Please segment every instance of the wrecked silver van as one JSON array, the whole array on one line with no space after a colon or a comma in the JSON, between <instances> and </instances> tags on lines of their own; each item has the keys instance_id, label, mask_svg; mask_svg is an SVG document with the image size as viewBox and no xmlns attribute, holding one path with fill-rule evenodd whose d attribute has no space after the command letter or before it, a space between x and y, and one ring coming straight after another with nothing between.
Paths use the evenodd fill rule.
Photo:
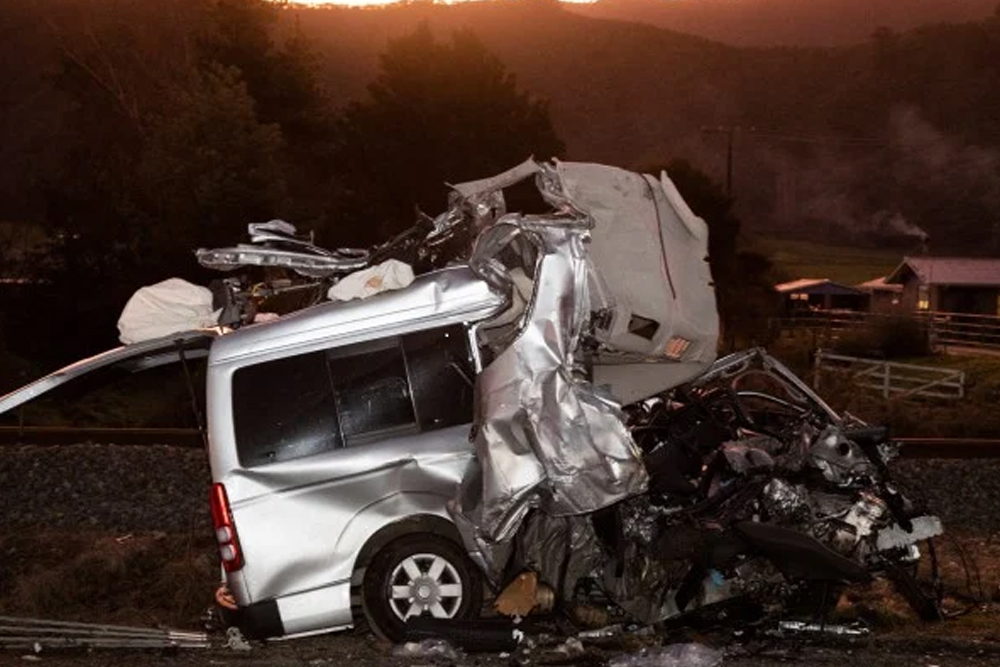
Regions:
<instances>
[{"instance_id":1,"label":"wrecked silver van","mask_svg":"<svg viewBox=\"0 0 1000 667\"><path fill-rule=\"evenodd\" d=\"M222 270L251 266L282 266L326 288L333 299L250 327L245 300L231 298L219 316L232 332L175 334L107 353L109 363L154 364L170 356L208 355L207 421L212 517L228 587L243 631L261 636L295 636L350 627L361 612L375 631L398 641L413 617L451 622L479 614L485 589L499 593L497 608L521 615L553 608L599 607L610 617L653 623L744 599L772 611L820 586L824 605L830 589L886 572L932 615L935 602L912 581L911 566L920 555L917 543L941 532L940 522L896 493L888 479L886 434L835 412L775 360L757 349L715 361L718 319L707 259L707 228L688 208L666 175L656 178L600 165L527 162L497 177L454 186L448 210L385 246L366 251L325 251L297 238L286 224L251 226L251 244L198 251L201 264ZM532 180L548 210L530 215L507 211L503 189ZM444 257L436 269L400 279L378 269L401 248L422 259ZM57 379L59 373L0 400L0 410L8 409ZM532 584L526 596L502 605L507 585L525 575ZM470 242L450 258L440 249L464 233Z\"/></svg>"},{"instance_id":2,"label":"wrecked silver van","mask_svg":"<svg viewBox=\"0 0 1000 667\"><path fill-rule=\"evenodd\" d=\"M428 237L435 240L460 227L477 230L475 245L463 263L420 275L409 286L356 300L314 306L267 325L247 327L215 341L208 362L208 418L215 526L231 592L256 634L287 635L350 626L352 583L369 623L382 634L398 640L409 617L461 618L477 615L482 601L482 574L498 570L493 544L508 542L528 509L543 503L553 512L587 513L643 491L647 480L641 458L623 422L618 397L644 398L696 375L714 359L717 319L706 258L707 234L704 223L690 213L668 181L594 165L527 163L493 179L455 186L450 210L438 217ZM533 177L552 211L527 217L505 211L502 188ZM216 268L268 262L267 252L247 246L199 251L199 260ZM315 273L312 255L300 267ZM600 325L592 327L591 311L600 312ZM609 268L599 273L595 255Z\"/></svg>"}]
</instances>

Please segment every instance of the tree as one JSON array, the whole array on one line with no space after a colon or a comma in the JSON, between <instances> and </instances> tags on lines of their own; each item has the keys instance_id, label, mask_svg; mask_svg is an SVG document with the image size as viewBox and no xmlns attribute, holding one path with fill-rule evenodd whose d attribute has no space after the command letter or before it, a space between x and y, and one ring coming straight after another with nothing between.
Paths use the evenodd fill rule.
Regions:
<instances>
[{"instance_id":1,"label":"tree","mask_svg":"<svg viewBox=\"0 0 1000 667\"><path fill-rule=\"evenodd\" d=\"M208 0L205 26L198 42L202 68L220 65L238 71L260 121L280 128L284 143L282 162L288 195L283 211L286 217L314 228L321 225L336 194L332 155L335 127L334 106L319 79L319 70L322 59L297 25L288 38L280 42L274 37L279 31L280 9L271 0Z\"/></svg>"},{"instance_id":2,"label":"tree","mask_svg":"<svg viewBox=\"0 0 1000 667\"><path fill-rule=\"evenodd\" d=\"M164 109L150 119L148 137L137 167L137 196L143 199L143 215L136 222L144 222L141 239L144 255L160 260L147 263L162 271L178 272L178 258L191 262L192 248L230 244L244 235L247 222L266 220L277 215L285 200L286 182L280 159L284 144L278 124L261 122L255 114L254 103L236 69L213 66L198 74L197 85L177 93Z\"/></svg>"},{"instance_id":3,"label":"tree","mask_svg":"<svg viewBox=\"0 0 1000 667\"><path fill-rule=\"evenodd\" d=\"M54 140L61 148L59 168L48 172L42 188L50 231L52 266L46 277L51 300L61 303L58 325L75 328L77 335L64 338L65 353L92 352L113 340L115 318L131 293L139 286L177 275L202 282L208 278L193 259L193 248L242 240L247 223L277 217L320 219L334 186L327 156L332 140L333 110L317 81L308 45L297 34L280 44L271 39L275 7L261 0L166 0L156 3L126 0L112 7L102 4L81 6L76 20L51 21L60 68L55 84L65 108ZM58 317L40 312L50 322Z\"/></svg>"},{"instance_id":4,"label":"tree","mask_svg":"<svg viewBox=\"0 0 1000 667\"><path fill-rule=\"evenodd\" d=\"M390 42L380 61L380 73L368 89L370 100L349 105L342 119L336 159L338 171L347 192L341 206L347 225L337 230L339 239L355 244L363 240L377 241L412 223L414 206L433 214L445 207L445 183L478 178L502 171L533 155L549 159L565 150L551 123L546 104L517 89L515 77L470 31L453 33L449 42L437 42L425 23L414 32Z\"/></svg>"}]
</instances>

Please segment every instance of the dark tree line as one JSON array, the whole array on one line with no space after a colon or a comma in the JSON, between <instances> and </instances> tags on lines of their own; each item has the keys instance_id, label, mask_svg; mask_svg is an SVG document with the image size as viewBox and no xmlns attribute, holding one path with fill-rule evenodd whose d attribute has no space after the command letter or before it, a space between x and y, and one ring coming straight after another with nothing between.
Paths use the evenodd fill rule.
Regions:
<instances>
[{"instance_id":1,"label":"dark tree line","mask_svg":"<svg viewBox=\"0 0 1000 667\"><path fill-rule=\"evenodd\" d=\"M4 330L8 346L40 358L56 349L63 358L95 350L113 343L115 319L128 296L139 286L174 276L207 282L192 255L194 248L243 242L247 223L280 217L316 234L318 244L368 245L413 224L415 205L432 214L446 206L446 180L479 179L535 154L547 159L563 152L544 104L521 90L503 65L468 31L439 42L426 27L389 43L368 100L348 105L320 83L320 56L305 37L279 22L281 8L264 0L165 0L155 3L134 0L110 5L81 5L47 18L54 52L47 76L60 112L51 133L52 166L31 182L39 208L32 222L45 225L45 241L20 265L20 277L43 281L38 289L5 291Z\"/></svg>"},{"instance_id":2,"label":"dark tree line","mask_svg":"<svg viewBox=\"0 0 1000 667\"><path fill-rule=\"evenodd\" d=\"M416 208L434 215L446 205L446 183L492 175L533 155L541 159L563 155L564 145L553 126L547 103L524 91L502 62L469 30L448 31L438 38L426 24L389 42L363 100L351 101L326 85L324 54L287 10L262 0L122 0L116 3L49 1L42 27L18 48L30 49L38 71L25 73L23 83L9 65L0 94L31 101L31 77L45 82L36 110L45 110L44 143L28 151L35 163L20 174L6 173L0 187L17 188L24 205L13 219L33 223L31 251L9 252L6 273L43 282L0 293L0 345L49 366L113 345L116 317L135 288L177 275L203 284L215 276L196 267L194 248L243 242L247 223L281 217L315 234L319 245L371 245L412 224ZM766 261L738 252L739 225L729 201L710 180L687 163L673 163L668 169L695 210L710 222L712 261L728 331L744 320L732 315L752 302L735 296L751 276L764 276ZM9 0L23 11L24 26L32 25L31 0ZM15 222L1 230L17 238Z\"/></svg>"}]
</instances>

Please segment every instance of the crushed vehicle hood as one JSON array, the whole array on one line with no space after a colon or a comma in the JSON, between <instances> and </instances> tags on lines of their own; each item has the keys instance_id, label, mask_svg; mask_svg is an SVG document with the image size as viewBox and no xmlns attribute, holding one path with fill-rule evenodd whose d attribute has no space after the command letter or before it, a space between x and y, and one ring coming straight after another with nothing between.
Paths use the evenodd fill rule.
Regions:
<instances>
[{"instance_id":1,"label":"crushed vehicle hood","mask_svg":"<svg viewBox=\"0 0 1000 667\"><path fill-rule=\"evenodd\" d=\"M541 163L530 160L504 173L487 179L454 186L451 208L435 220L439 231L460 222L478 231L500 222L517 225L522 219L536 226L577 226L585 230L581 250L586 271L586 286L574 287L568 298L582 299L589 309L580 325L593 342L589 361L595 384L604 385L621 403L630 403L682 384L706 369L715 359L719 328L715 295L708 260L708 228L704 221L692 213L665 172L657 178L599 164L565 162ZM542 196L554 209L549 215L523 216L507 212L502 190L532 176ZM516 272L505 287L523 285ZM482 271L483 259L472 258L473 269Z\"/></svg>"}]
</instances>

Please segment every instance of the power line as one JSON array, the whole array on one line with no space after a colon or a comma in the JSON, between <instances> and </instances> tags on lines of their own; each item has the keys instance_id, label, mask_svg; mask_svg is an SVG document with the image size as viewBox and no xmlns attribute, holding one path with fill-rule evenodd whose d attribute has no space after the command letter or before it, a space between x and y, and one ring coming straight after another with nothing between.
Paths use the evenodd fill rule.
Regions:
<instances>
[{"instance_id":1,"label":"power line","mask_svg":"<svg viewBox=\"0 0 1000 667\"><path fill-rule=\"evenodd\" d=\"M834 135L812 135L790 134L756 129L755 127L743 128L739 126L721 126L702 126L700 129L703 134L722 134L727 136L726 161L726 192L728 197L732 197L733 183L733 162L734 136L739 133L745 133L750 136L763 138L781 142L818 145L889 147L889 141L872 137L842 137Z\"/></svg>"}]
</instances>

